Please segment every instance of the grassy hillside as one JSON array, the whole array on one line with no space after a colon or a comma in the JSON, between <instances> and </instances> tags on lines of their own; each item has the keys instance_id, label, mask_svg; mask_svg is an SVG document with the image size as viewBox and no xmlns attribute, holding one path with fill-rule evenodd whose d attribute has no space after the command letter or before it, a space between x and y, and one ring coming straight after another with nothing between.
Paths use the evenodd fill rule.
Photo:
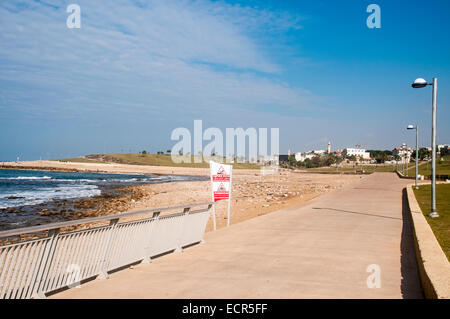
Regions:
<instances>
[{"instance_id":1,"label":"grassy hillside","mask_svg":"<svg viewBox=\"0 0 450 319\"><path fill-rule=\"evenodd\" d=\"M170 155L166 154L100 154L96 155L88 155L83 157L75 158L61 159L58 161L67 162L99 163L118 163L122 164L145 165L158 166L181 167L209 168L209 162L194 163L194 160L199 156L190 156L191 162L189 163L174 163ZM234 163L232 168L239 169L258 169L261 167L255 164L241 163ZM216 157L213 160L224 163L224 159Z\"/></svg>"}]
</instances>

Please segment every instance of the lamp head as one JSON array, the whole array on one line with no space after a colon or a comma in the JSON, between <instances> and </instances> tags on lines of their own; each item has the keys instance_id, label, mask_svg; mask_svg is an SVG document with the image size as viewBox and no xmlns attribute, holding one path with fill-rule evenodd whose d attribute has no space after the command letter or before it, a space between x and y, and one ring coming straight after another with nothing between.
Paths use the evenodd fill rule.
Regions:
<instances>
[{"instance_id":1,"label":"lamp head","mask_svg":"<svg viewBox=\"0 0 450 319\"><path fill-rule=\"evenodd\" d=\"M426 80L422 78L417 78L412 85L413 88L422 88L426 86L427 84Z\"/></svg>"},{"instance_id":2,"label":"lamp head","mask_svg":"<svg viewBox=\"0 0 450 319\"><path fill-rule=\"evenodd\" d=\"M407 128L409 130L415 129L415 126L413 125L408 125Z\"/></svg>"}]
</instances>

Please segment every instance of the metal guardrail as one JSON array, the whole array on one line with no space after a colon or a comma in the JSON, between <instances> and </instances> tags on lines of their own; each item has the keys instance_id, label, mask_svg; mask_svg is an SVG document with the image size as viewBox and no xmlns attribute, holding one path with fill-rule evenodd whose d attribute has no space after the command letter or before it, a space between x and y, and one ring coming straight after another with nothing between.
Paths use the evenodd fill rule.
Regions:
<instances>
[{"instance_id":1,"label":"metal guardrail","mask_svg":"<svg viewBox=\"0 0 450 319\"><path fill-rule=\"evenodd\" d=\"M0 238L44 231L48 231L48 236L41 238L0 246L0 299L21 298L45 298L47 293L66 287L70 288L79 285L81 281L92 278L106 278L111 271L139 262L150 263L152 257L172 251L180 251L186 246L201 242L209 216L210 209L214 203L203 203L123 213L112 215L10 230L0 232ZM109 225L84 229L60 234L60 229L65 227L93 223L103 221L109 221ZM151 217L119 223L121 218L151 213ZM181 210L179 213L160 216L161 211ZM192 207L203 207L196 210L191 210Z\"/></svg>"}]
</instances>

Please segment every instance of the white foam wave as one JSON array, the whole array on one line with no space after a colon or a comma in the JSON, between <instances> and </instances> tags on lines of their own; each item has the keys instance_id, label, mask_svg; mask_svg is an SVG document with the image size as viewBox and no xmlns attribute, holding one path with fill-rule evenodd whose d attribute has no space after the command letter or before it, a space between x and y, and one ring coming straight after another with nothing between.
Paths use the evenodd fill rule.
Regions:
<instances>
[{"instance_id":1,"label":"white foam wave","mask_svg":"<svg viewBox=\"0 0 450 319\"><path fill-rule=\"evenodd\" d=\"M101 190L95 185L72 185L68 186L61 186L54 188L43 188L31 191L23 191L12 194L2 194L0 197L0 208L15 207L25 205L34 205L43 203L48 201L55 200L81 198L92 197L101 194Z\"/></svg>"},{"instance_id":2,"label":"white foam wave","mask_svg":"<svg viewBox=\"0 0 450 319\"><path fill-rule=\"evenodd\" d=\"M11 180L47 180L52 179L52 177L46 176L39 177L35 176L17 176L19 177L15 177L1 178L0 179Z\"/></svg>"}]
</instances>

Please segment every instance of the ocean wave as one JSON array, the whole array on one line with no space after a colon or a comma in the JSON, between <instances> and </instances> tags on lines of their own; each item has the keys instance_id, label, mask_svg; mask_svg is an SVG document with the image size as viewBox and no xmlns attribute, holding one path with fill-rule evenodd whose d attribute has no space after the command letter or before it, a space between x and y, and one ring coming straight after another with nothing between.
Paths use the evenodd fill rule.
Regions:
<instances>
[{"instance_id":1,"label":"ocean wave","mask_svg":"<svg viewBox=\"0 0 450 319\"><path fill-rule=\"evenodd\" d=\"M109 185L122 186L179 181L189 179L188 177L182 176L143 174L136 173L130 174L124 173L58 172L33 171L28 172L18 171L0 171L0 191L0 208L36 205L55 200L86 198L101 195L101 189ZM28 174L33 176L23 176Z\"/></svg>"},{"instance_id":2,"label":"ocean wave","mask_svg":"<svg viewBox=\"0 0 450 319\"><path fill-rule=\"evenodd\" d=\"M54 200L72 199L79 198L88 198L102 194L101 191L96 185L71 185L69 186L61 186L53 188L44 188L28 191L21 191L13 193L8 193L0 195L0 208L5 208L21 206L35 205Z\"/></svg>"},{"instance_id":3,"label":"ocean wave","mask_svg":"<svg viewBox=\"0 0 450 319\"><path fill-rule=\"evenodd\" d=\"M142 182L153 181L162 180L162 178L158 177L147 177L149 178L143 177L144 178L139 177L138 178L118 179L113 178L111 179L57 179L58 182L77 182L96 183L100 182L104 183L104 182L108 183L135 182Z\"/></svg>"},{"instance_id":4,"label":"ocean wave","mask_svg":"<svg viewBox=\"0 0 450 319\"><path fill-rule=\"evenodd\" d=\"M14 177L0 178L0 180L49 180L54 178L47 176L45 176L39 177L33 176L17 176L19 177Z\"/></svg>"},{"instance_id":5,"label":"ocean wave","mask_svg":"<svg viewBox=\"0 0 450 319\"><path fill-rule=\"evenodd\" d=\"M53 179L54 181L61 182L84 182L93 183L101 181L105 181L104 180L92 179L65 179L59 178L57 179Z\"/></svg>"}]
</instances>

